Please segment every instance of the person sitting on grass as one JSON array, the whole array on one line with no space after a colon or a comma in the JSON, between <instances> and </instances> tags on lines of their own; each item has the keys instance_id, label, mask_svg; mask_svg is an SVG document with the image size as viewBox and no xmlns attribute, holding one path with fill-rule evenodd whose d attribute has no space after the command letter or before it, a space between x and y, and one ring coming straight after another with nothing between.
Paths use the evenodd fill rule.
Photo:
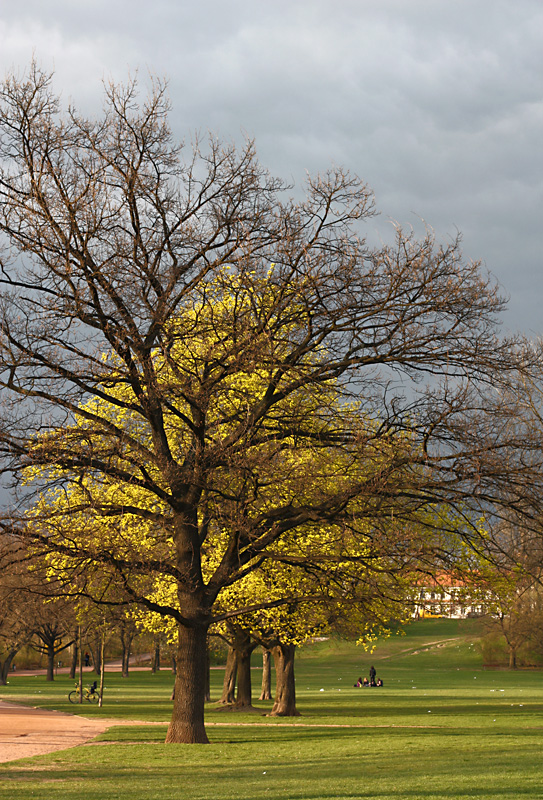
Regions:
<instances>
[{"instance_id":1,"label":"person sitting on grass","mask_svg":"<svg viewBox=\"0 0 543 800\"><path fill-rule=\"evenodd\" d=\"M376 682L376 686L378 687L382 687L383 686L383 682L381 678L378 678Z\"/></svg>"}]
</instances>

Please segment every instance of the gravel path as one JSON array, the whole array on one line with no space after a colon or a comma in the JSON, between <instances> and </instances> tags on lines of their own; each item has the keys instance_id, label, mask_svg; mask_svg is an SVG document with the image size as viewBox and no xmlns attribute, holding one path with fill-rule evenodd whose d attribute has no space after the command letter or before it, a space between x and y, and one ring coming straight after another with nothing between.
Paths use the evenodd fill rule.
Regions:
<instances>
[{"instance_id":1,"label":"gravel path","mask_svg":"<svg viewBox=\"0 0 543 800\"><path fill-rule=\"evenodd\" d=\"M117 722L113 720L90 720L83 717L60 712L33 708L8 702L0 701L0 762L5 762L65 749L85 743Z\"/></svg>"}]
</instances>

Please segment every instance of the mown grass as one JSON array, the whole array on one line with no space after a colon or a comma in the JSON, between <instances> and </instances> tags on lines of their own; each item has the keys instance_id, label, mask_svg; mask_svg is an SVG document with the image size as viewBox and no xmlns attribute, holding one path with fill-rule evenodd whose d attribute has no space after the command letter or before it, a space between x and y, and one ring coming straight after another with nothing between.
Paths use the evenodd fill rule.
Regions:
<instances>
[{"instance_id":1,"label":"mown grass","mask_svg":"<svg viewBox=\"0 0 543 800\"><path fill-rule=\"evenodd\" d=\"M201 800L215 798L253 800L259 797L308 800L375 798L381 800L436 800L543 798L543 771L540 753L543 727L543 688L540 672L484 671L477 645L477 632L470 624L430 619L410 627L405 636L396 636L380 644L372 656L350 644L330 640L303 649L297 661L297 691L301 718L285 719L220 711L215 704L208 705L207 718L211 746L163 745L170 710L171 673L135 673L126 681L115 675L108 676L105 708L82 707L86 717L103 716L148 723L111 727L95 744L4 765L0 770L0 798L10 798L141 800ZM0 696L46 707L79 712L78 706L69 708L65 698L70 684L64 677L47 686L43 678L14 678ZM359 674L367 674L371 662L385 681L383 689L357 689L352 686ZM211 691L218 697L223 671L213 670ZM265 714L271 704L254 702ZM256 689L261 673L254 671Z\"/></svg>"}]
</instances>

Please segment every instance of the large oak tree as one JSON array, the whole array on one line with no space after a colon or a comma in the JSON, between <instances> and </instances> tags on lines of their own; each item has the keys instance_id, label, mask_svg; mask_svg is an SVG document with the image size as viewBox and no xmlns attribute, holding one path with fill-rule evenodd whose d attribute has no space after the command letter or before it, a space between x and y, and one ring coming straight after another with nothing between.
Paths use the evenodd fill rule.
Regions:
<instances>
[{"instance_id":1,"label":"large oak tree","mask_svg":"<svg viewBox=\"0 0 543 800\"><path fill-rule=\"evenodd\" d=\"M107 88L103 115L90 120L71 107L63 112L48 77L34 65L23 78L9 77L2 87L0 118L0 229L1 233L0 382L2 389L0 441L4 475L40 475L33 490L65 492L70 512L108 520L121 537L126 517L141 520L145 557L127 540L120 548L71 537L65 526L27 513L32 487L27 486L5 513L4 528L9 535L24 535L80 565L96 564L134 600L176 619L179 631L178 676L168 742L204 742L205 642L217 596L302 532L325 525L338 537L356 532L360 518L373 524L364 559L381 558L392 518L408 533L392 548L405 559L421 559L420 539L409 534L409 521L440 502L452 503L462 516L466 541L478 542L477 515L506 503L527 512L539 499L535 449L527 459L518 456L527 443L519 424L511 424L517 409L486 389L518 365L518 345L498 337L496 323L504 301L478 264L463 259L458 241L437 245L430 231L419 240L398 228L391 246L369 247L363 236L362 223L375 212L370 189L339 168L308 181L304 198L297 202L258 162L251 142L240 149L213 139L184 148L174 141L167 122L168 104L160 84L140 103L134 85ZM176 582L177 608L154 602L137 588L150 571ZM212 532L227 536L215 569L205 576L201 564ZM447 557L446 535L438 549Z\"/></svg>"}]
</instances>

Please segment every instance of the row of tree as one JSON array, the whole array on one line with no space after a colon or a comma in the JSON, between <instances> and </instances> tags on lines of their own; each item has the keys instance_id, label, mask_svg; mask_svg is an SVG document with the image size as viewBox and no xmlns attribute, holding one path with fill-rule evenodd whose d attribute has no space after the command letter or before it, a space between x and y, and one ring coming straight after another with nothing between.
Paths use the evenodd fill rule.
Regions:
<instances>
[{"instance_id":1,"label":"row of tree","mask_svg":"<svg viewBox=\"0 0 543 800\"><path fill-rule=\"evenodd\" d=\"M121 655L121 675L128 678L130 653L134 639L145 632L145 642L153 647L151 669L155 671L160 668L161 650L171 652L170 643L175 640L175 627L161 616L142 612L124 605L88 603L79 597L67 598L62 590L66 589L46 575L47 568L34 557L23 561L19 550L10 547L3 555L0 582L0 684L5 685L16 656L27 646L46 657L46 681L54 680L56 666L69 649L70 676L76 678L78 665L88 666L88 650L92 655L90 662L98 676L102 671L106 643ZM258 644L262 646L264 666L261 699L272 699L271 658L275 661L276 687L272 715L297 715L294 672L294 653L297 645L319 634L335 632L352 635L371 634L389 618L392 610L382 605L380 620L376 619L377 598L373 596L371 606L361 619L355 615L361 611L346 602L343 591L341 608L332 605L330 589L318 599L314 590L312 603L296 601L295 591L302 591L292 583L293 575L290 571L290 593L267 584L266 593L274 592L277 598L290 597L290 602L243 616L243 622L229 620L211 627L208 644L218 641L228 646L222 696L219 702L240 710L252 707L251 656ZM255 589L253 576L252 597L264 588ZM209 675L206 694L209 700Z\"/></svg>"},{"instance_id":2,"label":"row of tree","mask_svg":"<svg viewBox=\"0 0 543 800\"><path fill-rule=\"evenodd\" d=\"M357 178L337 168L308 181L304 198L296 199L258 163L252 142L239 149L211 138L187 148L175 143L168 125L168 100L160 83L140 103L135 83L107 88L103 116L89 119L72 107L63 112L49 77L34 64L23 78L7 77L0 94L0 387L0 453L4 478L13 488L1 522L5 538L47 559L48 575L65 593L106 606L127 605L175 630L178 643L175 701L167 742L206 742L204 712L208 631L240 629L280 650L288 674L288 646L332 620L349 620L362 636L398 614L415 574L455 567L471 573L479 559L503 563L502 525L515 524L525 538L540 536L543 453L537 389L541 365L539 345L500 335L498 324L504 302L491 278L462 255L458 239L439 245L429 230L420 238L397 227L391 245L369 246L361 226L375 214L372 192Z\"/></svg>"},{"instance_id":3,"label":"row of tree","mask_svg":"<svg viewBox=\"0 0 543 800\"><path fill-rule=\"evenodd\" d=\"M28 650L36 652L40 662L45 660L47 681L52 681L59 663L70 666L70 676L75 678L80 655L84 662L89 661L97 674L101 674L103 658L102 646L114 638L116 651L120 653L122 675L128 677L129 657L133 641L142 631L131 614L124 607L111 607L107 609L74 601L63 596L59 586L47 578L43 570L36 567L35 558L29 564L20 560L20 553L8 552L0 555L0 685L5 685L10 671L21 665L19 659L23 650L23 660L28 660ZM154 670L160 664L160 638L147 637L154 650L152 660Z\"/></svg>"}]
</instances>

